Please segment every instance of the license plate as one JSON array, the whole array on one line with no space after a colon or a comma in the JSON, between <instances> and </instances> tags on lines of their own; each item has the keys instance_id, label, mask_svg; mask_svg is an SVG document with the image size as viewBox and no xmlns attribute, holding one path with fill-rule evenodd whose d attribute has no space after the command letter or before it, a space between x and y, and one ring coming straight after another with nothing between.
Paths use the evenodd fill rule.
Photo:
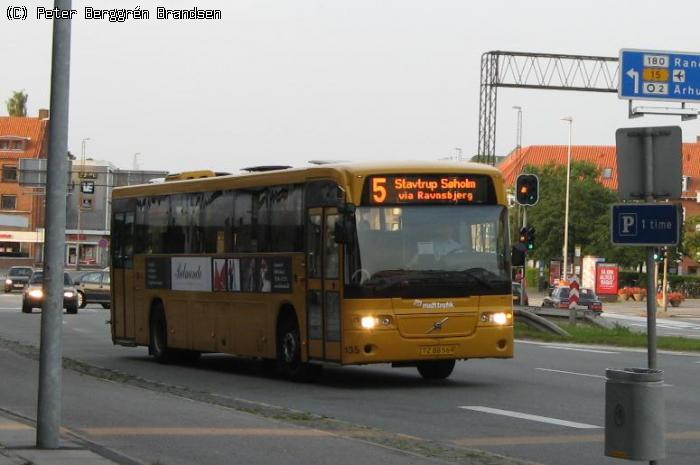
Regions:
<instances>
[{"instance_id":1,"label":"license plate","mask_svg":"<svg viewBox=\"0 0 700 465\"><path fill-rule=\"evenodd\" d=\"M456 351L456 345L440 345L438 346L423 346L419 347L419 354L422 356L432 356L453 355Z\"/></svg>"}]
</instances>

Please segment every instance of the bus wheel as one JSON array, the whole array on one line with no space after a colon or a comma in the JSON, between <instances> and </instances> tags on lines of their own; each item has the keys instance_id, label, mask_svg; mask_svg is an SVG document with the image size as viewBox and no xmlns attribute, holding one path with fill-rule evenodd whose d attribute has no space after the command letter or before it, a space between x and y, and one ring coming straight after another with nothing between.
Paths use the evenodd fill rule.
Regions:
<instances>
[{"instance_id":1,"label":"bus wheel","mask_svg":"<svg viewBox=\"0 0 700 465\"><path fill-rule=\"evenodd\" d=\"M301 346L298 326L295 318L288 317L283 320L279 326L277 346L278 348L278 363L279 371L293 381L306 382L310 382L317 378L322 368L318 365L301 362Z\"/></svg>"},{"instance_id":2,"label":"bus wheel","mask_svg":"<svg viewBox=\"0 0 700 465\"><path fill-rule=\"evenodd\" d=\"M439 360L435 361L425 361L417 363L417 370L424 379L436 380L445 379L452 373L455 365L455 360Z\"/></svg>"},{"instance_id":3,"label":"bus wheel","mask_svg":"<svg viewBox=\"0 0 700 465\"><path fill-rule=\"evenodd\" d=\"M152 310L150 320L150 341L149 350L150 354L154 356L155 360L160 363L169 363L172 358L172 349L167 348L167 324L163 307L161 303L156 303Z\"/></svg>"}]
</instances>

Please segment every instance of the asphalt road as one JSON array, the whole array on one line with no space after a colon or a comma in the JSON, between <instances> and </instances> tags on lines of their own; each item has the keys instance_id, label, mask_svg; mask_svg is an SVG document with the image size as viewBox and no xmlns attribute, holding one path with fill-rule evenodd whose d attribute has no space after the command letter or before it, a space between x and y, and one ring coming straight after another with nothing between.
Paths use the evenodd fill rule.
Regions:
<instances>
[{"instance_id":1,"label":"asphalt road","mask_svg":"<svg viewBox=\"0 0 700 465\"><path fill-rule=\"evenodd\" d=\"M371 436L392 435L384 444L404 451L412 439L425 441L421 454L446 462L459 447L478 449L543 464L620 464L619 460L603 457L604 393L604 369L610 367L645 367L645 351L518 342L515 360L472 360L459 363L450 379L443 382L424 382L412 368L394 369L386 365L363 367L327 368L317 383L303 386L262 374L258 364L219 355L205 355L197 366L163 366L150 361L145 348L124 348L110 344L107 310L89 307L78 314L64 316L64 355L121 375L91 392L120 390L113 395L92 395L87 399L69 397L74 407L65 411L66 425L92 440L142 459L156 457L165 465L184 463L228 463L221 455L228 445L216 432L228 423L223 413L242 408L246 401L254 401L251 405L278 406L298 411L298 417L281 415L282 426L290 423L328 430L326 418L344 421L336 434L345 437L349 424L370 427ZM661 464L696 465L700 456L700 397L697 389L700 379L700 360L699 356L659 353L659 367L665 371L668 456ZM39 334L40 313L20 314L18 296L0 295L0 338L36 345ZM0 390L0 405L33 417L34 403L5 382ZM22 372L22 364L9 355L3 358L2 373ZM286 439L285 446L307 444L306 453L319 445L316 437L300 436L296 442ZM354 457L367 463L390 463L401 458L393 452L385 457L374 456ZM131 385L122 387L124 380L144 380L156 387L145 393ZM153 428L175 424L182 428L176 436ZM150 409L161 412L171 408L174 413L157 418L149 413ZM362 442L357 452L367 454L373 450ZM324 463L323 454L311 458L308 463ZM187 462L195 456L205 457L208 461ZM339 454L348 447L343 443L336 446ZM345 460L334 454L331 461L341 463ZM413 456L406 463L425 463ZM276 459L282 447L269 452ZM31 381L32 373L24 373L23 379ZM181 397L173 398L163 392L173 392ZM306 419L304 412L320 416ZM247 463L257 463L251 455ZM183 402L182 396L196 402ZM383 442L367 438L370 443Z\"/></svg>"}]
</instances>

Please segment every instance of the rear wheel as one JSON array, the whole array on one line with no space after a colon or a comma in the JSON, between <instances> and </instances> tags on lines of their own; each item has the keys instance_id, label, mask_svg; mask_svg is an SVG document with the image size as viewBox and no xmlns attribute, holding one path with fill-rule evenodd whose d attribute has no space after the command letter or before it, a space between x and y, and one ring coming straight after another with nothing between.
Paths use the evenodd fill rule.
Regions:
<instances>
[{"instance_id":1,"label":"rear wheel","mask_svg":"<svg viewBox=\"0 0 700 465\"><path fill-rule=\"evenodd\" d=\"M302 362L301 357L301 346L298 325L295 317L287 317L279 324L277 345L278 355L278 365L279 371L293 381L306 382L310 382L316 379L319 375L321 370L321 366Z\"/></svg>"},{"instance_id":2,"label":"rear wheel","mask_svg":"<svg viewBox=\"0 0 700 465\"><path fill-rule=\"evenodd\" d=\"M162 304L156 303L151 311L150 324L150 343L149 348L151 353L157 362L162 363L167 363L171 362L173 357L172 350L168 348L167 341L167 324L164 310Z\"/></svg>"},{"instance_id":3,"label":"rear wheel","mask_svg":"<svg viewBox=\"0 0 700 465\"><path fill-rule=\"evenodd\" d=\"M425 379L437 380L440 379L445 379L450 376L453 371L455 364L455 360L438 360L436 361L428 361L418 362L417 369L421 376Z\"/></svg>"},{"instance_id":4,"label":"rear wheel","mask_svg":"<svg viewBox=\"0 0 700 465\"><path fill-rule=\"evenodd\" d=\"M110 309L110 303L103 303L101 304L104 309Z\"/></svg>"},{"instance_id":5,"label":"rear wheel","mask_svg":"<svg viewBox=\"0 0 700 465\"><path fill-rule=\"evenodd\" d=\"M78 307L81 308L81 309L86 307L87 303L87 302L83 293L84 292L78 291L77 293L78 303Z\"/></svg>"}]
</instances>

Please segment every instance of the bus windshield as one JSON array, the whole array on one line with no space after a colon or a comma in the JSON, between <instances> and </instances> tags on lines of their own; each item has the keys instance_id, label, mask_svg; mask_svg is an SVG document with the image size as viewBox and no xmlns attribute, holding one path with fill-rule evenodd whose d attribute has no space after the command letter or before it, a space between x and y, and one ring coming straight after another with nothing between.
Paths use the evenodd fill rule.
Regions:
<instances>
[{"instance_id":1,"label":"bus windshield","mask_svg":"<svg viewBox=\"0 0 700 465\"><path fill-rule=\"evenodd\" d=\"M358 207L355 214L356 237L347 244L345 287L345 298L371 298L394 297L412 298L425 297L454 297L476 295L495 295L510 294L511 289L507 219L507 210L501 205L418 205L420 206Z\"/></svg>"}]
</instances>

